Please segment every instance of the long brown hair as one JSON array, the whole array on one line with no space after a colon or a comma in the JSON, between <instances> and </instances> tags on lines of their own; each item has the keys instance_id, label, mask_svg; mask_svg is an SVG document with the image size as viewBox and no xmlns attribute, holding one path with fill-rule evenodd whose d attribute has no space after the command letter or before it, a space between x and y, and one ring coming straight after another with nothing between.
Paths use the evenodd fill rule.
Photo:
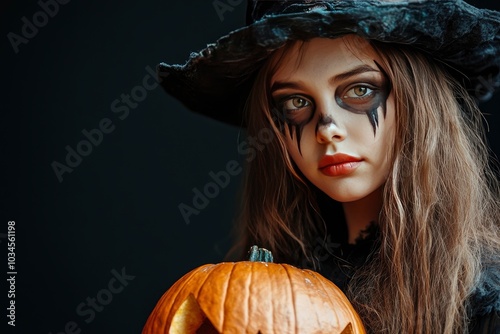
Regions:
<instances>
[{"instance_id":1,"label":"long brown hair","mask_svg":"<svg viewBox=\"0 0 500 334\"><path fill-rule=\"evenodd\" d=\"M384 188L384 202L379 223L380 245L371 262L357 272L346 293L360 313L365 323L373 332L396 333L463 333L467 331L468 313L468 299L479 279L482 263L493 260L493 254L500 250L499 227L499 187L489 162L489 152L486 144L481 113L469 95L444 65L413 49L374 42L369 43L382 59L381 66L391 81L396 113L396 140L393 147L393 167ZM284 123L272 111L268 89L271 77L285 54L295 44L289 43L266 62L258 74L248 99L247 112L248 136L258 136L263 129L272 129L275 138L248 163L242 195L241 214L239 218L240 245L244 250L254 243L272 250L277 260L300 264L301 259L315 260L310 248L315 237L325 232L325 223L319 209L316 190L299 172L287 152L282 129Z\"/></svg>"}]
</instances>

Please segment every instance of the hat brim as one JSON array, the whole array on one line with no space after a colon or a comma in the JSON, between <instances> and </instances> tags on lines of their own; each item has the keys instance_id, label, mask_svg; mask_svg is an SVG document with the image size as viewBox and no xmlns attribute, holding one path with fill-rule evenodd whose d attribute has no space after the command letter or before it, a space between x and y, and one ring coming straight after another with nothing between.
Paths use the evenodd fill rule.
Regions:
<instances>
[{"instance_id":1,"label":"hat brim","mask_svg":"<svg viewBox=\"0 0 500 334\"><path fill-rule=\"evenodd\" d=\"M479 9L459 0L442 0L438 1L393 2L375 1L323 1L321 6L305 12L269 15L254 23L234 31L197 53L193 53L184 65L159 64L157 70L162 87L191 110L217 120L241 127L246 126L240 112L250 89L252 78L270 54L291 40L308 40L316 37L335 38L348 34L355 34L369 40L408 45L419 49L447 64L463 75L464 85L471 95L480 100L488 99L500 85L500 13L485 9Z\"/></svg>"}]
</instances>

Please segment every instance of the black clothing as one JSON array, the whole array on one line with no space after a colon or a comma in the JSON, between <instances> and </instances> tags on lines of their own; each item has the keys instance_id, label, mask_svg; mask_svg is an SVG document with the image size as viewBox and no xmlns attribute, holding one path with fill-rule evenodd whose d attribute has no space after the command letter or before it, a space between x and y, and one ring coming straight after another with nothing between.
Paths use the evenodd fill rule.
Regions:
<instances>
[{"instance_id":1,"label":"black clothing","mask_svg":"<svg viewBox=\"0 0 500 334\"><path fill-rule=\"evenodd\" d=\"M363 232L361 237L357 239L355 244L339 243L332 242L328 239L320 245L321 251L315 250L315 255L319 261L319 265L318 272L336 284L342 291L346 291L349 283L355 271L369 261L372 254L376 251L379 238L379 230L375 224L372 224ZM470 311L471 321L469 330L471 334L500 334L500 268L492 266L484 265L481 277L475 290L470 299Z\"/></svg>"}]
</instances>

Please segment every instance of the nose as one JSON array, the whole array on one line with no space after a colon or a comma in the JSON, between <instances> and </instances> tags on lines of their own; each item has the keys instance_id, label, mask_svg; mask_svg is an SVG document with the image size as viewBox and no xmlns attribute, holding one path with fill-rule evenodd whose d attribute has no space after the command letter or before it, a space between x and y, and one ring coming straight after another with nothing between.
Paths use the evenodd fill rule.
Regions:
<instances>
[{"instance_id":1,"label":"nose","mask_svg":"<svg viewBox=\"0 0 500 334\"><path fill-rule=\"evenodd\" d=\"M318 121L316 128L316 133L317 141L322 144L333 142L338 142L343 141L346 137L347 133L345 128L338 124L331 116L327 115L323 115Z\"/></svg>"}]
</instances>

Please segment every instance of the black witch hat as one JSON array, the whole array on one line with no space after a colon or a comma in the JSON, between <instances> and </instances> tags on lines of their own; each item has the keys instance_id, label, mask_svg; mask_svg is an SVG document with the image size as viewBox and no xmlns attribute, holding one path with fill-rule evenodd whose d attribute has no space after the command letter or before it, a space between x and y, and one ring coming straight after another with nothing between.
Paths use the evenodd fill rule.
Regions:
<instances>
[{"instance_id":1,"label":"black witch hat","mask_svg":"<svg viewBox=\"0 0 500 334\"><path fill-rule=\"evenodd\" d=\"M409 45L448 65L473 97L480 101L488 100L500 86L500 12L476 8L461 0L304 0L300 1L286 0L249 0L247 10L247 25L228 34L199 52L193 53L184 65L159 64L157 69L163 88L193 111L232 125L245 126L241 113L241 107L249 91L253 77L271 53L289 41L306 40L317 37L334 38L349 34L356 34L366 39L395 44Z\"/></svg>"}]
</instances>

